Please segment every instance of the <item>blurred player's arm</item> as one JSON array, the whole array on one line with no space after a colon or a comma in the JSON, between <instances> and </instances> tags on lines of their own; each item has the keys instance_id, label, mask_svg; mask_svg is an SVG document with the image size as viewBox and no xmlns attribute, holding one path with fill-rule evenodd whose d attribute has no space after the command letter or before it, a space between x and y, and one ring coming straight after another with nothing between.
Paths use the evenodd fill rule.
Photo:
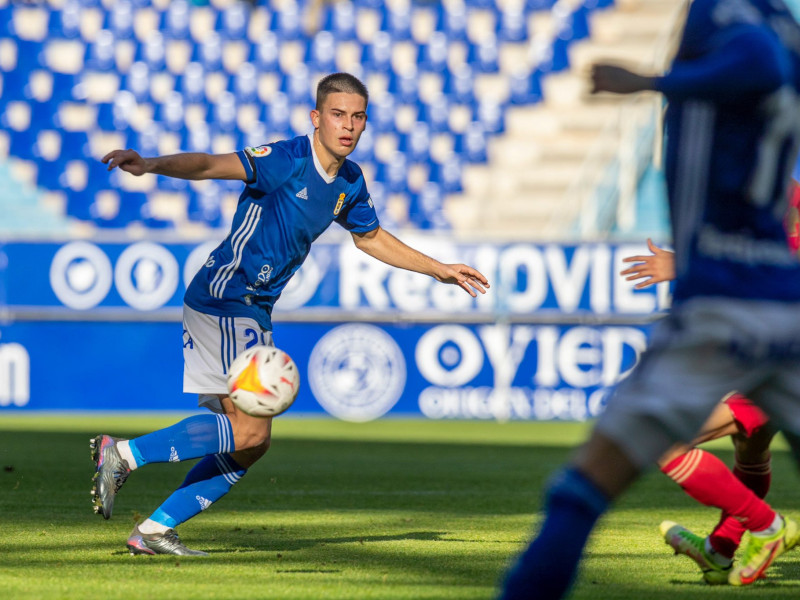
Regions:
<instances>
[{"instance_id":1,"label":"blurred player's arm","mask_svg":"<svg viewBox=\"0 0 800 600\"><path fill-rule=\"evenodd\" d=\"M247 175L245 169L236 153L214 155L203 153L185 153L149 158L143 158L135 150L114 150L102 158L101 162L107 165L109 171L116 167L135 176L140 176L148 173L189 180L222 179L247 181Z\"/></svg>"},{"instance_id":2,"label":"blurred player's arm","mask_svg":"<svg viewBox=\"0 0 800 600\"><path fill-rule=\"evenodd\" d=\"M357 247L369 255L383 262L392 266L428 275L441 282L458 285L475 298L476 292L485 293L486 289L490 287L485 277L475 269L463 264L444 264L410 247L380 227L364 233L352 233L354 242Z\"/></svg>"},{"instance_id":3,"label":"blurred player's arm","mask_svg":"<svg viewBox=\"0 0 800 600\"><path fill-rule=\"evenodd\" d=\"M628 281L643 279L645 280L635 285L635 289L641 289L665 281L672 281L675 277L674 253L658 247L648 238L647 243L652 255L639 255L623 258L624 263L636 263L619 273Z\"/></svg>"},{"instance_id":4,"label":"blurred player's arm","mask_svg":"<svg viewBox=\"0 0 800 600\"><path fill-rule=\"evenodd\" d=\"M762 31L744 28L739 34L730 37L710 52L697 59L674 62L670 72L662 76L639 74L624 67L603 63L594 65L591 72L592 93L607 92L626 94L649 90L661 92L673 99L693 98L721 100L739 95L762 94L778 89L782 81L780 61L775 49L775 42Z\"/></svg>"}]
</instances>

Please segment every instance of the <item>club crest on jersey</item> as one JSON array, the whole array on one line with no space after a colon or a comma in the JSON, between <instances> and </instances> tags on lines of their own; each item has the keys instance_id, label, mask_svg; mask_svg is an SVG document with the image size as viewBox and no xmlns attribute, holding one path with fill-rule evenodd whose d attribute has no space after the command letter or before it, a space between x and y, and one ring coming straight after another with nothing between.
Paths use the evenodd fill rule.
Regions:
<instances>
[{"instance_id":1,"label":"club crest on jersey","mask_svg":"<svg viewBox=\"0 0 800 600\"><path fill-rule=\"evenodd\" d=\"M272 147L268 145L263 145L256 147L247 147L245 151L253 157L264 157L269 155L272 151Z\"/></svg>"},{"instance_id":2,"label":"club crest on jersey","mask_svg":"<svg viewBox=\"0 0 800 600\"><path fill-rule=\"evenodd\" d=\"M337 203L334 209L333 213L334 215L338 215L341 210L342 207L345 199L345 194L341 193L338 198Z\"/></svg>"}]
</instances>

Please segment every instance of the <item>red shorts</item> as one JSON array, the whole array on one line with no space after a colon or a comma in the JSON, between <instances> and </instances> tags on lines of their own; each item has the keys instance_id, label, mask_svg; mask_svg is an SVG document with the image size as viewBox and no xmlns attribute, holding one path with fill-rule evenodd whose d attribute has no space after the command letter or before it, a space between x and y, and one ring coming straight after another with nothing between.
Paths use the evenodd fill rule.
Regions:
<instances>
[{"instance_id":1,"label":"red shorts","mask_svg":"<svg viewBox=\"0 0 800 600\"><path fill-rule=\"evenodd\" d=\"M728 406L735 421L743 431L747 437L752 436L755 432L768 423L769 419L766 414L749 399L737 393L732 393L723 400Z\"/></svg>"}]
</instances>

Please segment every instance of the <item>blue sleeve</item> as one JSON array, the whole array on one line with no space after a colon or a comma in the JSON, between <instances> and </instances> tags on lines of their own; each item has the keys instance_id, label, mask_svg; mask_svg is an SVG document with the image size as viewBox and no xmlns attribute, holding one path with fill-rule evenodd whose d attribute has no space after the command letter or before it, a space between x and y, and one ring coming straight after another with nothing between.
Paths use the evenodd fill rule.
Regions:
<instances>
[{"instance_id":1,"label":"blue sleeve","mask_svg":"<svg viewBox=\"0 0 800 600\"><path fill-rule=\"evenodd\" d=\"M247 176L246 182L248 186L264 193L272 192L289 179L292 173L293 162L289 154L277 144L269 144L256 147L248 147L237 153L245 169Z\"/></svg>"},{"instance_id":2,"label":"blue sleeve","mask_svg":"<svg viewBox=\"0 0 800 600\"><path fill-rule=\"evenodd\" d=\"M669 73L656 79L656 89L664 94L669 99L681 100L694 98L715 101L735 101L738 95L747 96L767 94L779 88L788 78L789 65L786 56L773 36L760 28L747 26L739 27L712 51L696 59L691 60L675 61Z\"/></svg>"},{"instance_id":3,"label":"blue sleeve","mask_svg":"<svg viewBox=\"0 0 800 600\"><path fill-rule=\"evenodd\" d=\"M343 209L335 219L337 223L352 233L364 233L376 229L379 225L379 220L372 200L362 176L360 179L360 187L353 200L348 202Z\"/></svg>"}]
</instances>

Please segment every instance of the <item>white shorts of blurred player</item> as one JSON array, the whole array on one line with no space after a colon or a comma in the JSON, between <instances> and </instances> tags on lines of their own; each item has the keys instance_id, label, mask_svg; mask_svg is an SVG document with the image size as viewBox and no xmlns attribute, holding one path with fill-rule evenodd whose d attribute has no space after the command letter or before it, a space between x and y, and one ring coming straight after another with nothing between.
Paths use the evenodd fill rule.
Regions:
<instances>
[{"instance_id":1,"label":"white shorts of blurred player","mask_svg":"<svg viewBox=\"0 0 800 600\"><path fill-rule=\"evenodd\" d=\"M239 317L221 317L199 312L185 305L183 309L183 344L184 366L183 392L199 394L198 405L218 413L224 412L216 394L228 394L227 376L230 365L238 355L246 349L259 344L273 347L272 332L264 330L254 319Z\"/></svg>"},{"instance_id":2,"label":"white shorts of blurred player","mask_svg":"<svg viewBox=\"0 0 800 600\"><path fill-rule=\"evenodd\" d=\"M737 390L760 406L776 422L776 427L800 433L800 304L713 298L695 298L680 305L654 326L650 345L629 377L618 385L596 426L596 431L615 441L633 462L642 468L649 467L676 441L688 442L692 440L716 404L731 390Z\"/></svg>"}]
</instances>

